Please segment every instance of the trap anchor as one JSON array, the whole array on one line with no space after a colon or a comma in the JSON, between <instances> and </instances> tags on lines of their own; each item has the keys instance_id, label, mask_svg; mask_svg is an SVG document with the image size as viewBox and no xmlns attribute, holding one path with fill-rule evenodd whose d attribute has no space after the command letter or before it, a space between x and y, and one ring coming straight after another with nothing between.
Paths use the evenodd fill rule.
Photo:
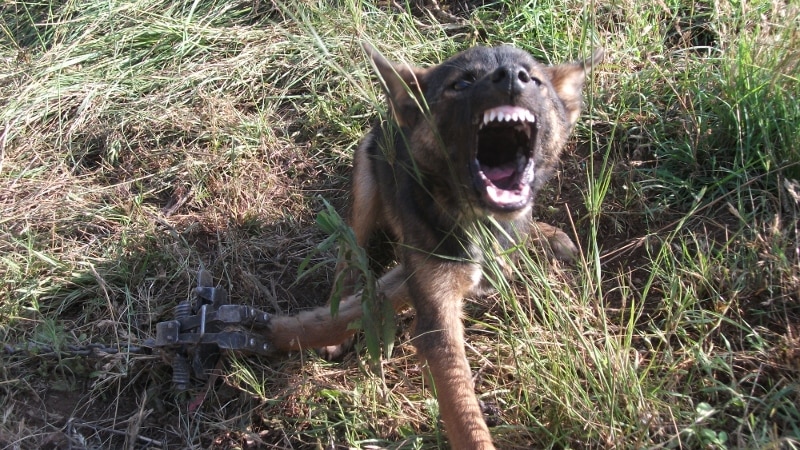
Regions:
<instances>
[{"instance_id":1,"label":"trap anchor","mask_svg":"<svg viewBox=\"0 0 800 450\"><path fill-rule=\"evenodd\" d=\"M173 370L173 382L177 390L183 391L189 388L191 374L201 380L206 381L219 360L222 350L264 355L269 355L274 350L265 338L263 332L270 323L270 314L248 306L228 304L227 291L221 287L214 287L212 275L202 268L198 274L198 287L193 290L194 302L186 301L182 302L175 307L175 319L156 324L156 337L154 347L160 350L167 360L170 356Z\"/></svg>"}]
</instances>

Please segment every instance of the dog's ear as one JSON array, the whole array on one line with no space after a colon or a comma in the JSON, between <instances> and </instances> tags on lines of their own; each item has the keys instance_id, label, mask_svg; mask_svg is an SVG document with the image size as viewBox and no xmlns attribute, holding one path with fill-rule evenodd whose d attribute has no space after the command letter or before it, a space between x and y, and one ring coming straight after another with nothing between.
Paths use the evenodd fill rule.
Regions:
<instances>
[{"instance_id":1,"label":"dog's ear","mask_svg":"<svg viewBox=\"0 0 800 450\"><path fill-rule=\"evenodd\" d=\"M362 46L369 57L381 80L381 84L388 96L393 115L400 125L406 125L423 107L423 96L426 70L406 64L393 63L380 54L373 46L366 42L362 42Z\"/></svg>"},{"instance_id":2,"label":"dog's ear","mask_svg":"<svg viewBox=\"0 0 800 450\"><path fill-rule=\"evenodd\" d=\"M580 62L562 64L545 68L553 87L564 105L569 125L574 126L580 116L582 105L582 91L587 72L597 65L601 63L604 57L604 51L601 49L596 49L590 58Z\"/></svg>"}]
</instances>

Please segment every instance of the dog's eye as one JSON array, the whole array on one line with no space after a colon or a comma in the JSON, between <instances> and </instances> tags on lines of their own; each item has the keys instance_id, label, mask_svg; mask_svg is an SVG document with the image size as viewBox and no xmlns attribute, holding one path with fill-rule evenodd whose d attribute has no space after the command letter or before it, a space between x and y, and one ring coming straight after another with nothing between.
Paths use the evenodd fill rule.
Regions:
<instances>
[{"instance_id":1,"label":"dog's eye","mask_svg":"<svg viewBox=\"0 0 800 450\"><path fill-rule=\"evenodd\" d=\"M456 91L461 91L471 86L474 80L470 77L466 77L456 81L451 85L452 89Z\"/></svg>"}]
</instances>

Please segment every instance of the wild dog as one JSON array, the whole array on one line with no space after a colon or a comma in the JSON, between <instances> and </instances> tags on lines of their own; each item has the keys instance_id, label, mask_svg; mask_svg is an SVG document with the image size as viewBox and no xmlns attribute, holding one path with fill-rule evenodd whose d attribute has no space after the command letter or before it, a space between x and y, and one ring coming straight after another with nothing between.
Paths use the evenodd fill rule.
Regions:
<instances>
[{"instance_id":1,"label":"wild dog","mask_svg":"<svg viewBox=\"0 0 800 450\"><path fill-rule=\"evenodd\" d=\"M360 245L365 247L372 233L383 227L395 238L398 264L377 281L378 293L398 308L410 303L416 311L413 343L435 382L441 413L452 448L470 450L494 448L475 395L464 346L464 330L461 318L463 298L480 291L483 278L482 268L492 257L475 237L474 226L491 222L494 248L501 252L516 244L515 240L531 232L551 242L557 255L569 258L576 249L566 234L552 226L533 222L530 215L535 195L556 169L559 155L579 117L582 105L582 91L587 70L602 60L602 50L586 61L550 66L542 65L526 52L510 46L470 48L433 67L421 68L390 62L368 44L364 46L387 94L392 120L377 123L355 152L350 224ZM348 291L334 317L328 306L290 316L273 318L267 336L278 349L287 350L335 346L350 338L354 331L347 326L362 315L361 301L372 301Z\"/></svg>"}]
</instances>

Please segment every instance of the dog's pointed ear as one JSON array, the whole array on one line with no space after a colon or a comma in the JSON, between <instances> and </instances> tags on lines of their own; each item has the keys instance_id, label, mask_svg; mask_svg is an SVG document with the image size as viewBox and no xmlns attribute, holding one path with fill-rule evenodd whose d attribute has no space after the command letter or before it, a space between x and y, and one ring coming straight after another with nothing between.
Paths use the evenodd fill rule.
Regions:
<instances>
[{"instance_id":1,"label":"dog's pointed ear","mask_svg":"<svg viewBox=\"0 0 800 450\"><path fill-rule=\"evenodd\" d=\"M409 119L408 115L414 111L419 111L422 104L422 93L424 89L424 81L427 70L406 64L393 63L387 59L370 44L362 41L362 46L369 57L381 80L381 84L387 94L396 120L403 124Z\"/></svg>"},{"instance_id":2,"label":"dog's pointed ear","mask_svg":"<svg viewBox=\"0 0 800 450\"><path fill-rule=\"evenodd\" d=\"M604 58L604 53L603 49L596 49L591 57L581 62L576 62L547 67L545 70L549 77L551 83L564 106L568 122L570 126L574 126L581 114L582 102L582 92L587 72L591 70L596 66L600 64Z\"/></svg>"}]
</instances>

